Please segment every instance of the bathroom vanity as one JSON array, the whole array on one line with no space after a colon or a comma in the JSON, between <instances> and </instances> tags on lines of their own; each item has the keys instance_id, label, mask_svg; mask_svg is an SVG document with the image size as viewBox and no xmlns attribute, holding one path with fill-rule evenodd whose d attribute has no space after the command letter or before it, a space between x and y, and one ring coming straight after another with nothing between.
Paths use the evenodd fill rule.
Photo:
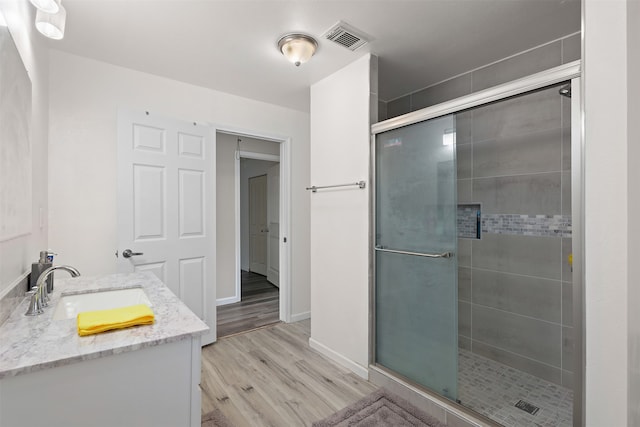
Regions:
<instances>
[{"instance_id":1,"label":"bathroom vanity","mask_svg":"<svg viewBox=\"0 0 640 427\"><path fill-rule=\"evenodd\" d=\"M185 426L201 426L200 370L201 366L201 335L208 331L208 327L193 313L152 273L147 273L119 274L94 278L86 277L58 280L49 305L40 316L25 316L28 304L28 297L0 327L0 427L37 426L134 426L138 427ZM78 336L75 318L61 319L53 314L62 296L123 288L138 288L143 290L155 314L154 325L141 326L82 337Z\"/></svg>"}]
</instances>

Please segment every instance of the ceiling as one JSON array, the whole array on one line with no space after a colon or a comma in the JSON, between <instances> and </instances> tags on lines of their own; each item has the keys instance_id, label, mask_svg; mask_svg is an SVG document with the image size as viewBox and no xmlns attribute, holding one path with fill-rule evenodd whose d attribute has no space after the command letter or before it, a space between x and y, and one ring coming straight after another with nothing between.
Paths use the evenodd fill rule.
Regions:
<instances>
[{"instance_id":1,"label":"ceiling","mask_svg":"<svg viewBox=\"0 0 640 427\"><path fill-rule=\"evenodd\" d=\"M378 1L300 0L294 1L248 0L65 0L64 5L68 12L65 38L61 41L48 41L52 48L137 70L302 111L309 111L309 86L369 52L379 55L379 97L387 101L515 53L580 30L580 0L428 0L416 1L396 0ZM319 40L319 50L309 62L298 67L286 61L277 50L276 41L284 34L292 31L310 34ZM373 41L354 52L320 37L340 19L371 36Z\"/></svg>"}]
</instances>

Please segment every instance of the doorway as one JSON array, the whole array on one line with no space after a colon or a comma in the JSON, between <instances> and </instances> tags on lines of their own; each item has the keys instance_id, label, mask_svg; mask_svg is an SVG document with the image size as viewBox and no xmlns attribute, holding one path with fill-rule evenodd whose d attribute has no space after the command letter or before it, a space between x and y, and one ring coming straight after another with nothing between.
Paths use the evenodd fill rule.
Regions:
<instances>
[{"instance_id":1,"label":"doorway","mask_svg":"<svg viewBox=\"0 0 640 427\"><path fill-rule=\"evenodd\" d=\"M219 293L217 325L219 337L229 336L279 322L283 317L281 306L280 275L281 243L281 170L280 157L281 143L242 135L217 132L218 166L218 195L228 194L225 200L218 199L218 209L227 211L226 220L223 216L218 223L219 236L235 232L235 244L219 244L218 281L221 292L232 293L231 297L224 298L224 294Z\"/></svg>"},{"instance_id":2,"label":"doorway","mask_svg":"<svg viewBox=\"0 0 640 427\"><path fill-rule=\"evenodd\" d=\"M277 226L268 241L273 251L266 264L273 266L267 272L275 275L279 286L278 315L280 321L290 322L290 252L287 241L290 231L290 138L281 136L174 119L155 115L149 112L120 109L118 113L118 246L116 250L119 272L152 271L211 328L202 341L204 346L216 341L217 307L241 301L240 223L235 214L240 211L240 157L255 158L279 162L280 168L274 185L278 192ZM252 143L276 145L272 154L262 154L260 149L252 149ZM224 153L217 153L224 137L233 140ZM129 257L117 257L126 249L136 252ZM242 146L247 152L241 153L238 138L244 139Z\"/></svg>"}]
</instances>

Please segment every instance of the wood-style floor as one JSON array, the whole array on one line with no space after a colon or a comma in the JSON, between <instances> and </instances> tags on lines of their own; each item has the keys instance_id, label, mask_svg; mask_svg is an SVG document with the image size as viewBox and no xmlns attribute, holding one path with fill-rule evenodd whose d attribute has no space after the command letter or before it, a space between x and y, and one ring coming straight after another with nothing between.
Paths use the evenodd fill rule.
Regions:
<instances>
[{"instance_id":1,"label":"wood-style floor","mask_svg":"<svg viewBox=\"0 0 640 427\"><path fill-rule=\"evenodd\" d=\"M202 414L208 413L218 407L234 426L309 426L313 422L324 418L376 390L376 386L341 367L313 350L309 346L310 320L288 324L281 323L269 327L221 339L216 343L202 349Z\"/></svg>"},{"instance_id":2,"label":"wood-style floor","mask_svg":"<svg viewBox=\"0 0 640 427\"><path fill-rule=\"evenodd\" d=\"M241 302L221 306L217 308L217 332L218 338L227 336L265 326L279 321L279 289L267 281L266 277L252 272L242 271L241 276Z\"/></svg>"}]
</instances>

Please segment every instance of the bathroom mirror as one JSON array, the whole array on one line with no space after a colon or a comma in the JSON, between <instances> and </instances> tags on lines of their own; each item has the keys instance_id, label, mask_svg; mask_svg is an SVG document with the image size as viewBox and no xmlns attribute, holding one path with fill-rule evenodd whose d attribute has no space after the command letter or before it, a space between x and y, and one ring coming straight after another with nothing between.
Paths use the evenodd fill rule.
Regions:
<instances>
[{"instance_id":1,"label":"bathroom mirror","mask_svg":"<svg viewBox=\"0 0 640 427\"><path fill-rule=\"evenodd\" d=\"M31 232L32 224L32 155L30 131L32 90L29 76L8 28L0 25L0 241L6 241Z\"/></svg>"}]
</instances>

